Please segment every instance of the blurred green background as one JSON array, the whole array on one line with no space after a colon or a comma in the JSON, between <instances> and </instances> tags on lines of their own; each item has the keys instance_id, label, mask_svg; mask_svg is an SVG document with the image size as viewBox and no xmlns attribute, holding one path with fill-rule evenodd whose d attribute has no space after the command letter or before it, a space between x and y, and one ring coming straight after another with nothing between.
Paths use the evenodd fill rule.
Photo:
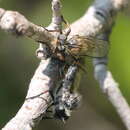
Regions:
<instances>
[{"instance_id":1,"label":"blurred green background","mask_svg":"<svg viewBox=\"0 0 130 130\"><path fill-rule=\"evenodd\" d=\"M22 104L27 91L30 80L39 62L35 55L35 51L38 46L35 42L27 38L19 38L0 31L0 86L0 129L6 124L6 122L14 116ZM93 69L90 58L86 58L86 63L88 72L84 76L81 83L80 92L83 96L83 100L82 105L77 111L72 114L72 116L64 126L60 121L54 120L47 120L41 121L39 125L34 130L41 130L45 129L52 130L98 130L125 130L125 129L120 119L112 105L111 105L107 99L101 92L97 83L93 77ZM125 15L121 13L118 15L116 24L113 30L111 37L111 47L109 55L109 64L108 66L117 82L120 84L120 88L123 94L126 98L130 104L130 43L130 15ZM47 26L51 20L51 0L0 0L0 7L5 9L18 11L23 14L31 21L39 25ZM62 10L64 16L70 23L82 16L88 6L91 4L92 0L62 0L63 7ZM130 12L128 9L127 13Z\"/></svg>"}]
</instances>

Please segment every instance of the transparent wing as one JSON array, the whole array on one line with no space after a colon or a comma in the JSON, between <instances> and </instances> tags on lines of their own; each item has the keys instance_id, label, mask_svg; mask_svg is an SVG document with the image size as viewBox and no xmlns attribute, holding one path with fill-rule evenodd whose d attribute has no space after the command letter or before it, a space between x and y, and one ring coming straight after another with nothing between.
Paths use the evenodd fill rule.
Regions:
<instances>
[{"instance_id":1,"label":"transparent wing","mask_svg":"<svg viewBox=\"0 0 130 130\"><path fill-rule=\"evenodd\" d=\"M70 39L69 40L69 44L70 42L69 48L70 52L74 55L84 56L86 55L92 57L103 57L107 55L109 50L109 43L107 41L95 38L96 37L87 37L75 35L76 36L74 36Z\"/></svg>"}]
</instances>

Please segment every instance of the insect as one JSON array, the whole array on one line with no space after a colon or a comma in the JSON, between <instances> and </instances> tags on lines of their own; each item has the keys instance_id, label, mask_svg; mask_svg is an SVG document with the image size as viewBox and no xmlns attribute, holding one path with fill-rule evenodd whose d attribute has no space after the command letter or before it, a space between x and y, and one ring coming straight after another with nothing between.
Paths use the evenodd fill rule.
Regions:
<instances>
[{"instance_id":1,"label":"insect","mask_svg":"<svg viewBox=\"0 0 130 130\"><path fill-rule=\"evenodd\" d=\"M61 30L58 36L55 40L51 42L52 47L50 49L52 53L51 53L50 57L55 57L62 61L63 61L69 65L68 70L69 70L69 67L73 67L71 69L75 66L82 67L79 62L81 58L87 56L96 58L101 57L105 57L108 53L109 49L109 45L108 41L91 36L85 36L75 35L70 37L72 38L68 38L69 33L70 35L71 30L67 23L63 18L63 21L69 28L67 28L63 33ZM76 92L71 92L72 84L68 84L68 82L70 79L70 77L74 77L75 74L71 73L68 71L67 71L65 75L64 79L61 84L61 86L57 89L59 89L54 96L52 93L53 101L53 102L51 106L53 107L52 112L52 117L49 118L54 118L62 120L64 122L69 118L71 114L71 110L75 109L78 105L80 100L80 96L75 93ZM48 120L48 117L46 117L43 119L47 118ZM67 75L68 77L65 76ZM73 80L72 83L74 82Z\"/></svg>"},{"instance_id":2,"label":"insect","mask_svg":"<svg viewBox=\"0 0 130 130\"><path fill-rule=\"evenodd\" d=\"M74 35L70 37L72 38L68 38L69 33L70 35L71 29L69 25L67 21L66 23L66 20L64 20L63 16L61 16L62 20L65 24L66 25L66 29L63 30L65 31L59 30L46 30L50 32L59 32L59 35L50 43L52 47L50 47L50 49L52 53L50 56L60 58L58 59L68 62L70 58L71 59L75 60L76 59L80 59L82 57L87 56L96 58L97 57L103 57L107 55L109 50L109 44L107 40L96 38L98 37L90 36L86 36ZM42 48L40 44L41 51L38 52L44 52L42 49ZM45 43L41 43L43 47L44 44ZM69 55L69 59L68 57Z\"/></svg>"},{"instance_id":3,"label":"insect","mask_svg":"<svg viewBox=\"0 0 130 130\"><path fill-rule=\"evenodd\" d=\"M73 88L73 84L75 79L74 78L75 74L76 76L77 70L77 66L75 65L73 65L69 67L64 78L60 84L59 88L58 86L55 92L54 91L50 93L52 96L53 102L49 107L46 112L50 114L43 117L45 118L42 119L54 119L52 118L58 119L65 123L66 121L67 120L68 120L71 115L72 110L74 110L78 108L80 104L81 99L81 95L75 91L75 88ZM50 108L52 108L51 110L50 112Z\"/></svg>"}]
</instances>

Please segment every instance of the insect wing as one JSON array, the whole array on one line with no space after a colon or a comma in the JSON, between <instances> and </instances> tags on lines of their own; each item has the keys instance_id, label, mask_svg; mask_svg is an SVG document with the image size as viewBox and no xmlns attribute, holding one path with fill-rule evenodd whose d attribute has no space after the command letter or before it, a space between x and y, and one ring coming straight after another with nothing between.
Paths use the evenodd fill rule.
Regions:
<instances>
[{"instance_id":1,"label":"insect wing","mask_svg":"<svg viewBox=\"0 0 130 130\"><path fill-rule=\"evenodd\" d=\"M109 43L107 41L95 38L87 38L86 44L88 45L88 48L86 52L86 55L93 57L103 57L107 55L109 50Z\"/></svg>"},{"instance_id":2,"label":"insect wing","mask_svg":"<svg viewBox=\"0 0 130 130\"><path fill-rule=\"evenodd\" d=\"M69 41L70 43L69 47L70 46L69 48L71 53L72 54L76 56L76 55L83 56L98 57L103 57L107 55L109 50L109 43L107 41L95 38L96 37L87 37L77 35L73 36Z\"/></svg>"}]
</instances>

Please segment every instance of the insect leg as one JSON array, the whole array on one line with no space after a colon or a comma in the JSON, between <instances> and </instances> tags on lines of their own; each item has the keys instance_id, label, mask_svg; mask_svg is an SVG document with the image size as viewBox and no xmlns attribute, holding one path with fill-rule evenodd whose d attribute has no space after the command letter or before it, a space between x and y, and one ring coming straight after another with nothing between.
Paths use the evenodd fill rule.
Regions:
<instances>
[{"instance_id":1,"label":"insect leg","mask_svg":"<svg viewBox=\"0 0 130 130\"><path fill-rule=\"evenodd\" d=\"M36 98L40 98L40 96L44 94L50 92L47 90L37 95L30 97L26 98L26 100L28 100Z\"/></svg>"},{"instance_id":2,"label":"insect leg","mask_svg":"<svg viewBox=\"0 0 130 130\"><path fill-rule=\"evenodd\" d=\"M68 36L69 35L71 31L70 25L64 18L62 14L61 16L62 20L66 26L65 29L66 27L65 31L65 35Z\"/></svg>"}]
</instances>

